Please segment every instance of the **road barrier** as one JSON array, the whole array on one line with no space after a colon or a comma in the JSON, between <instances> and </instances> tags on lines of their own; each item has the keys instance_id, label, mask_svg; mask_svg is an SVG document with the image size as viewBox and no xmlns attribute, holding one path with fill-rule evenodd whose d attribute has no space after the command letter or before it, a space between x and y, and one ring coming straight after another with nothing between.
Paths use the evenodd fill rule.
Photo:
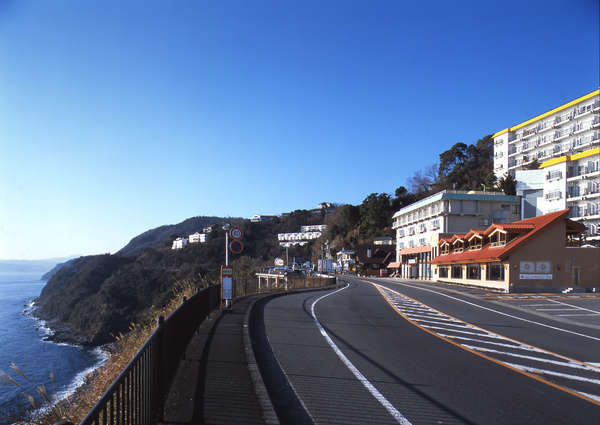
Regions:
<instances>
[{"instance_id":1,"label":"road barrier","mask_svg":"<svg viewBox=\"0 0 600 425\"><path fill-rule=\"evenodd\" d=\"M281 274L256 273L257 279L234 279L234 298L275 291L291 291L297 289L319 288L330 285L335 284L336 280L335 276L321 275L314 275L312 276L293 273Z\"/></svg>"},{"instance_id":2,"label":"road barrier","mask_svg":"<svg viewBox=\"0 0 600 425\"><path fill-rule=\"evenodd\" d=\"M199 291L187 300L185 298L181 305L165 319L159 316L157 328L84 419L80 425L114 425L138 425L153 424L160 420L158 410L162 405L183 354L195 330L211 311L219 306L220 284Z\"/></svg>"}]
</instances>

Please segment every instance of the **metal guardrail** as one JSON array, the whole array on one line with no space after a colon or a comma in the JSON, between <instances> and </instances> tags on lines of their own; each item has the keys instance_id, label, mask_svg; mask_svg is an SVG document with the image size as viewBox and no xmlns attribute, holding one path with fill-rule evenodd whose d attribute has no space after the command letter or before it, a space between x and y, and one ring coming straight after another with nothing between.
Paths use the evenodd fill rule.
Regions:
<instances>
[{"instance_id":1,"label":"metal guardrail","mask_svg":"<svg viewBox=\"0 0 600 425\"><path fill-rule=\"evenodd\" d=\"M220 298L220 285L215 285L200 291L184 302L164 320L159 316L157 328L79 425L106 425L153 424L160 419L158 411L168 390L184 352L196 329L212 310L219 306Z\"/></svg>"}]
</instances>

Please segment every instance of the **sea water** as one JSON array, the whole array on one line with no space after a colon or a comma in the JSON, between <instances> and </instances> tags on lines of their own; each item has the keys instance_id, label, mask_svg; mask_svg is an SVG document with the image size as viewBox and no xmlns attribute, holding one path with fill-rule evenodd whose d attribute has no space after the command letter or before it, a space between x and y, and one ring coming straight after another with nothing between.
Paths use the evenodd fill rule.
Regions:
<instances>
[{"instance_id":1,"label":"sea water","mask_svg":"<svg viewBox=\"0 0 600 425\"><path fill-rule=\"evenodd\" d=\"M10 275L0 274L0 371L0 425L13 423L34 410L25 394L33 396L39 409L45 405L35 387L43 384L52 399L56 397L62 398L70 394L84 382L86 376L101 364L106 358L99 348L85 348L62 343L55 343L44 340L53 332L45 326L45 322L35 318L30 314L35 307L34 299L38 297L45 283L39 280L39 275L28 274ZM15 364L25 377L10 367L11 363ZM2 371L19 385L11 384ZM50 374L54 376L53 384Z\"/></svg>"}]
</instances>

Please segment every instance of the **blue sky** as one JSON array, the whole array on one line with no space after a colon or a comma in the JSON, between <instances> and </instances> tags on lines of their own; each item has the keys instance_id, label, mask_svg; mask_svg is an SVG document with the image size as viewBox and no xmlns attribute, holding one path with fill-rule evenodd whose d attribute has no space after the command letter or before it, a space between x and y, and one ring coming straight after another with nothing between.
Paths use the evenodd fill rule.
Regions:
<instances>
[{"instance_id":1,"label":"blue sky","mask_svg":"<svg viewBox=\"0 0 600 425\"><path fill-rule=\"evenodd\" d=\"M599 88L598 0L464 2L332 1L57 1L0 0L0 258L38 258L117 251L132 237L152 227L173 223L194 215L249 216L255 213L276 213L315 206L322 201L359 203L371 192L392 192L417 170L437 161L438 154L458 141L470 143Z\"/></svg>"}]
</instances>

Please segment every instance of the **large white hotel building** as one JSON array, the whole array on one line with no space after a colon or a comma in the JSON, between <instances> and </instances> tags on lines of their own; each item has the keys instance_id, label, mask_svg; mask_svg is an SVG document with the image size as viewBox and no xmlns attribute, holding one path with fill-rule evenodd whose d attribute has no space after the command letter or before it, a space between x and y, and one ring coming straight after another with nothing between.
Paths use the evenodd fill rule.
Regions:
<instances>
[{"instance_id":1,"label":"large white hotel building","mask_svg":"<svg viewBox=\"0 0 600 425\"><path fill-rule=\"evenodd\" d=\"M503 130L493 135L494 143L494 171L498 179L509 173L517 178L517 194L522 196L522 210L524 218L556 211L571 207L570 217L574 220L583 222L587 228L587 239L597 244L600 240L600 90L597 90L515 126Z\"/></svg>"}]
</instances>

